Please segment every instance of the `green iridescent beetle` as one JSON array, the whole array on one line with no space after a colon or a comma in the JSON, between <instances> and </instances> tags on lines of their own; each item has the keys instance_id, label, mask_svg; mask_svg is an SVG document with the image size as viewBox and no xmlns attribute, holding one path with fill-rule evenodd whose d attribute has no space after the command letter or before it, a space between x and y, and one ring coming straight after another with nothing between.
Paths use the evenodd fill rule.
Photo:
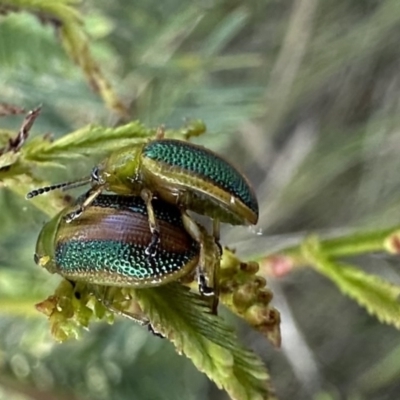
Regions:
<instances>
[{"instance_id":1,"label":"green iridescent beetle","mask_svg":"<svg viewBox=\"0 0 400 400\"><path fill-rule=\"evenodd\" d=\"M206 280L216 286L216 276L219 265L220 250L214 239L198 224L198 228L204 235L204 242L202 248L185 230L185 221L178 208L155 199L152 206L160 228L160 240L159 250L151 257L145 252L152 235L149 228L146 204L140 197L109 195L99 195L80 218L68 223L63 218L71 210L69 206L44 225L38 237L35 254L35 262L52 273L56 273L71 281L81 281L91 284L108 286L143 288L157 286L180 279L193 280L195 274L207 274ZM215 310L218 300L216 296L213 307ZM219 292L215 287L215 293Z\"/></svg>"},{"instance_id":2,"label":"green iridescent beetle","mask_svg":"<svg viewBox=\"0 0 400 400\"><path fill-rule=\"evenodd\" d=\"M58 188L65 190L90 183L92 187L78 206L65 217L69 221L77 219L102 191L109 191L122 195L140 195L146 204L152 236L146 251L151 255L156 254L160 239L158 222L153 210L152 201L154 197L178 206L188 222L186 228L190 235L201 245L202 241L195 222L185 211L190 210L214 219L214 237L219 240L219 221L236 225L257 224L259 211L256 195L248 180L233 166L221 157L204 147L180 140L164 139L164 131L159 131L156 138L147 142L124 148L114 152L100 164L93 169L91 176L78 181L58 184L28 192L27 199ZM204 281L204 293L209 290L210 285Z\"/></svg>"}]
</instances>

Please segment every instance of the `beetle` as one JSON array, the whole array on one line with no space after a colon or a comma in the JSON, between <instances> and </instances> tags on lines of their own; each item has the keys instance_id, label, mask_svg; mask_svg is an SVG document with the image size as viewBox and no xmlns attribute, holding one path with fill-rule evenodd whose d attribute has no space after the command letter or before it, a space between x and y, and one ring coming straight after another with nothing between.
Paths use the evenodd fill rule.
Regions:
<instances>
[{"instance_id":1,"label":"beetle","mask_svg":"<svg viewBox=\"0 0 400 400\"><path fill-rule=\"evenodd\" d=\"M140 196L99 195L91 204L80 218L68 223L64 219L74 205L67 207L44 225L38 237L34 258L36 263L52 273L57 273L71 281L81 281L93 285L141 288L158 286L176 280L193 280L194 275L198 274L199 288L203 292L202 284L206 281L214 287L212 293L204 293L214 295L213 306L214 311L218 303L217 277L221 253L219 246L200 224L195 225L202 239L201 243L196 242L186 230L186 221L177 207L159 200L153 200L153 209L160 228L160 240L159 250L155 255L149 256L146 251L148 243L151 238L146 205ZM193 223L191 219L188 224L189 229L193 229Z\"/></svg>"},{"instance_id":2,"label":"beetle","mask_svg":"<svg viewBox=\"0 0 400 400\"><path fill-rule=\"evenodd\" d=\"M65 215L66 220L70 222L79 217L103 191L110 191L120 195L140 195L146 204L149 225L152 235L145 253L155 256L160 240L160 228L151 203L154 197L179 207L188 224L193 226L188 231L197 242L201 242L195 222L185 211L190 210L211 217L214 222L214 237L219 240L219 221L235 225L257 224L259 211L257 198L253 189L246 177L231 164L220 156L206 148L186 141L164 138L164 130L160 129L154 138L146 142L126 147L114 152L97 166L93 168L91 175L77 181L58 184L37 189L27 193L27 199L55 189L65 190L88 184L92 186L74 210Z\"/></svg>"}]
</instances>

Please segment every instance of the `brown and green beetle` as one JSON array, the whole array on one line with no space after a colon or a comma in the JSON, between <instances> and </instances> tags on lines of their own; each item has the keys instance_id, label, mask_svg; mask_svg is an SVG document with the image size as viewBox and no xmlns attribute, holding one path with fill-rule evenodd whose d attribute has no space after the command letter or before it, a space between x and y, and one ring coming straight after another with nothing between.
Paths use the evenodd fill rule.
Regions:
<instances>
[{"instance_id":1,"label":"brown and green beetle","mask_svg":"<svg viewBox=\"0 0 400 400\"><path fill-rule=\"evenodd\" d=\"M197 242L201 244L201 238L197 236L196 224L185 211L189 210L214 218L214 237L219 239L219 222L223 222L238 225L257 224L259 212L257 198L249 182L235 167L218 155L204 147L180 140L164 139L164 131L159 131L156 138L147 142L127 147L114 152L100 164L93 169L91 176L78 181L58 184L34 190L27 194L27 199L55 189L66 189L91 183L92 187L75 209L64 216L69 222L79 217L88 206L104 191L110 191L120 195L140 195L146 204L150 228L152 235L146 252L151 255L155 255L160 241L160 228L151 203L154 197L178 206L187 220L192 222L193 228L187 230Z\"/></svg>"},{"instance_id":2,"label":"brown and green beetle","mask_svg":"<svg viewBox=\"0 0 400 400\"><path fill-rule=\"evenodd\" d=\"M150 257L146 250L152 235L149 228L146 204L140 197L109 195L99 195L86 210L84 215L70 223L66 222L64 216L70 212L71 206L65 209L44 225L38 237L35 254L35 262L52 273L57 273L71 281L83 281L89 284L108 286L143 288L161 285L176 280L192 280L197 273L200 288L203 281L209 282L213 289L217 284L216 277L218 271L220 256L220 249L214 239L198 224L197 228L202 238L201 244L195 241L187 231L180 210L176 207L158 200L154 200L153 209L160 228L160 242L158 251ZM218 290L215 288L214 308L216 308Z\"/></svg>"}]
</instances>

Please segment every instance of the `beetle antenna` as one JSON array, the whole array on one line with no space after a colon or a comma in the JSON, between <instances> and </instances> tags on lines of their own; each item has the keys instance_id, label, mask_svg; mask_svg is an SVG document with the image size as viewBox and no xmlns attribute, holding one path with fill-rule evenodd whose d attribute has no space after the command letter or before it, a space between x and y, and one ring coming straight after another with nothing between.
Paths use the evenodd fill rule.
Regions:
<instances>
[{"instance_id":1,"label":"beetle antenna","mask_svg":"<svg viewBox=\"0 0 400 400\"><path fill-rule=\"evenodd\" d=\"M27 200L37 196L57 189L62 189L60 190L65 191L89 184L91 181L91 177L85 177L85 178L75 181L56 184L53 185L40 188L30 191L26 196Z\"/></svg>"}]
</instances>

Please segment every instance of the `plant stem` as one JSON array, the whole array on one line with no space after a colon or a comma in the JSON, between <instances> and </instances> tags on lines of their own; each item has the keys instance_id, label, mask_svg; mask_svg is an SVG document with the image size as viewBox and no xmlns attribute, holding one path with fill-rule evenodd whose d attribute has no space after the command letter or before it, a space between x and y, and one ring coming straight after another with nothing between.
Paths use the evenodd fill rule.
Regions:
<instances>
[{"instance_id":1,"label":"plant stem","mask_svg":"<svg viewBox=\"0 0 400 400\"><path fill-rule=\"evenodd\" d=\"M390 250L387 241L391 239L395 240L400 230L399 226L388 228L373 231L357 232L337 238L321 239L319 241L321 252L328 258L357 256L363 254L377 252L389 252ZM292 246L278 252L261 257L258 257L254 260L264 265L267 263L273 263L275 259L290 261L290 269L307 266L310 262L304 256L303 249L303 242L297 245ZM395 247L395 243L392 245Z\"/></svg>"}]
</instances>

